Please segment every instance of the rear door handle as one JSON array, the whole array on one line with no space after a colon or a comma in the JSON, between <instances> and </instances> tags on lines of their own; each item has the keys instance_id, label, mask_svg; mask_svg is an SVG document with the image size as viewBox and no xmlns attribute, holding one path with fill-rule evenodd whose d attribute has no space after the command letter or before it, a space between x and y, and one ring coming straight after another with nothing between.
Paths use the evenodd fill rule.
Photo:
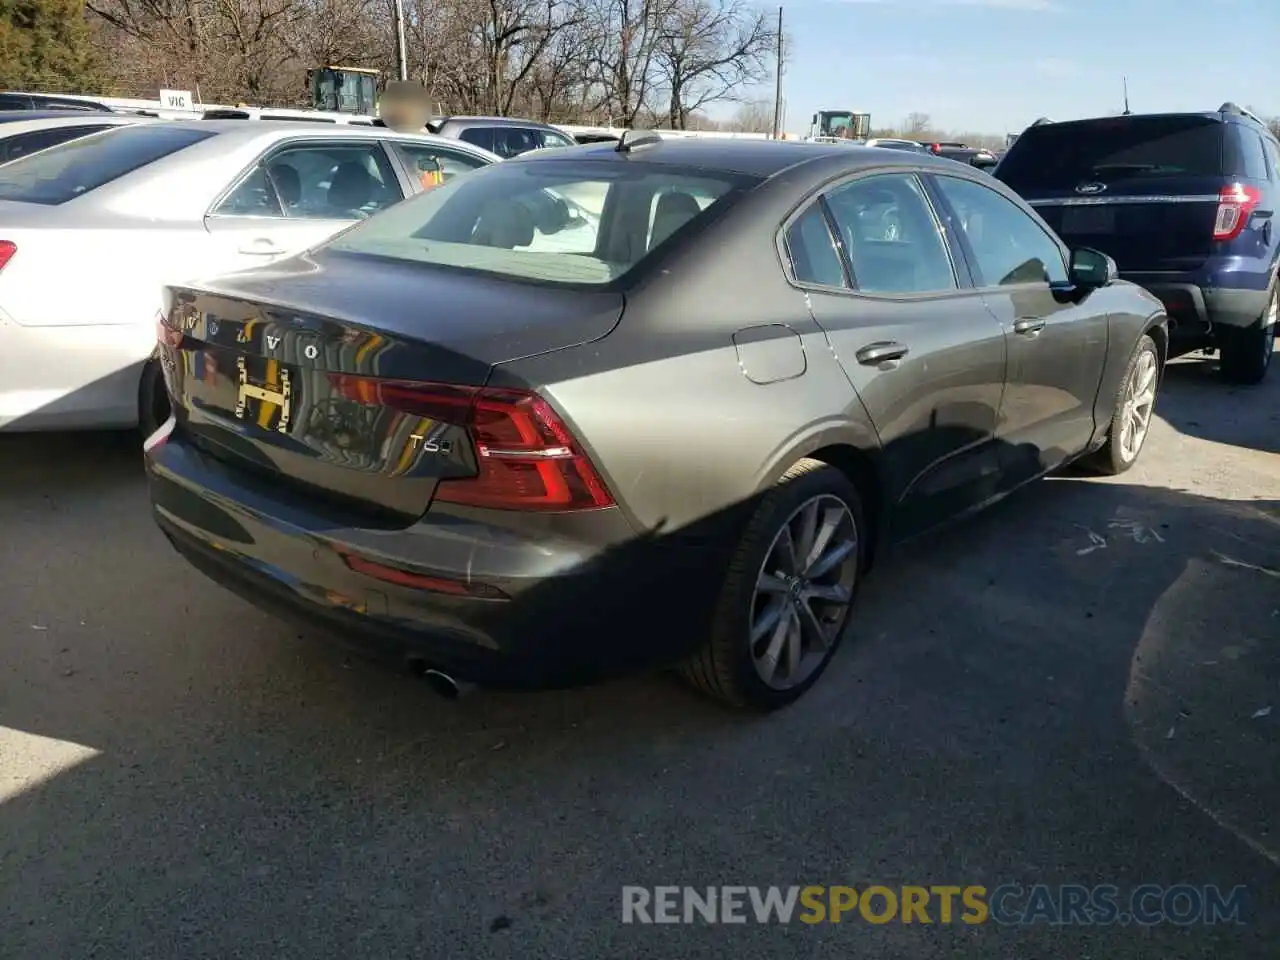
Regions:
<instances>
[{"instance_id":1,"label":"rear door handle","mask_svg":"<svg viewBox=\"0 0 1280 960\"><path fill-rule=\"evenodd\" d=\"M274 255L281 252L281 248L277 246L275 242L268 238L255 238L255 239L242 243L239 248L240 254L255 255Z\"/></svg>"},{"instance_id":2,"label":"rear door handle","mask_svg":"<svg viewBox=\"0 0 1280 960\"><path fill-rule=\"evenodd\" d=\"M902 343L890 341L882 341L868 344L857 351L855 355L858 363L865 365L874 365L885 361L901 359L909 353L909 348Z\"/></svg>"},{"instance_id":3,"label":"rear door handle","mask_svg":"<svg viewBox=\"0 0 1280 960\"><path fill-rule=\"evenodd\" d=\"M1014 332L1020 334L1026 334L1037 333L1045 327L1046 321L1042 318L1022 318L1015 321L1013 325Z\"/></svg>"}]
</instances>

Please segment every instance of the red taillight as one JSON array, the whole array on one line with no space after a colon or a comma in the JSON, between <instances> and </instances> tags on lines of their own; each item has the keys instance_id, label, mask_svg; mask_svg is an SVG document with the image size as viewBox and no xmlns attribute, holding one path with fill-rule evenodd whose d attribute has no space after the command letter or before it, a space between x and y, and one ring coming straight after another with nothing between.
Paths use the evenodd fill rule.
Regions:
<instances>
[{"instance_id":1,"label":"red taillight","mask_svg":"<svg viewBox=\"0 0 1280 960\"><path fill-rule=\"evenodd\" d=\"M1213 239L1219 241L1228 241L1236 238L1246 226L1254 209L1261 203L1262 193L1252 186L1233 184L1223 188L1220 192L1218 206L1214 226Z\"/></svg>"},{"instance_id":2,"label":"red taillight","mask_svg":"<svg viewBox=\"0 0 1280 960\"><path fill-rule=\"evenodd\" d=\"M929 144L929 151L935 154L939 154L941 151L941 145L937 143Z\"/></svg>"},{"instance_id":3,"label":"red taillight","mask_svg":"<svg viewBox=\"0 0 1280 960\"><path fill-rule=\"evenodd\" d=\"M17 252L17 245L11 241L0 240L0 270L2 270Z\"/></svg>"},{"instance_id":4,"label":"red taillight","mask_svg":"<svg viewBox=\"0 0 1280 960\"><path fill-rule=\"evenodd\" d=\"M600 475L556 412L536 393L515 389L481 388L332 375L335 391L360 402L385 406L418 416L467 427L474 446L478 470L476 477L442 480L437 487L435 499L457 504L498 509L546 511L569 511L609 507L615 502Z\"/></svg>"}]
</instances>

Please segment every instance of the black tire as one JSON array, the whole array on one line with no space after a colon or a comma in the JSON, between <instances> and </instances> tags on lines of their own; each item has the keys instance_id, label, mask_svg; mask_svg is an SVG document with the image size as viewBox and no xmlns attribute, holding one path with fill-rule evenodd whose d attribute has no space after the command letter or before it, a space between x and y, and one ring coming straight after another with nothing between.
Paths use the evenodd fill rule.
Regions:
<instances>
[{"instance_id":1,"label":"black tire","mask_svg":"<svg viewBox=\"0 0 1280 960\"><path fill-rule=\"evenodd\" d=\"M1276 314L1280 306L1280 283L1273 283L1268 303L1258 321L1252 326L1245 328L1219 328L1217 334L1220 353L1220 370L1224 378L1230 382L1241 385L1256 385L1263 381L1270 367L1275 348L1276 328Z\"/></svg>"},{"instance_id":2,"label":"black tire","mask_svg":"<svg viewBox=\"0 0 1280 960\"><path fill-rule=\"evenodd\" d=\"M867 557L867 529L857 488L843 471L817 460L803 459L791 467L762 499L747 524L731 562L718 599L711 633L704 646L680 666L680 674L699 691L732 705L763 713L790 705L804 695L827 669L848 625L855 595ZM838 618L829 622L831 640L816 667L801 682L782 690L765 683L753 663L749 633L758 577L776 538L794 513L815 497L835 497L848 508L856 538L856 552L850 555L854 577L849 591L850 601Z\"/></svg>"},{"instance_id":3,"label":"black tire","mask_svg":"<svg viewBox=\"0 0 1280 960\"><path fill-rule=\"evenodd\" d=\"M139 415L139 430L144 440L152 435L170 416L171 408L164 377L158 359L152 358L144 367L140 378L138 403Z\"/></svg>"},{"instance_id":4,"label":"black tire","mask_svg":"<svg viewBox=\"0 0 1280 960\"><path fill-rule=\"evenodd\" d=\"M1120 441L1127 410L1125 401L1128 387L1143 356L1148 355L1154 360L1156 368L1156 397L1162 373L1159 351L1150 335L1143 335L1136 345L1120 381L1113 404L1113 413L1105 444L1086 461L1086 465L1103 474L1116 475L1126 472L1134 465L1139 457L1147 435L1145 430L1139 448L1130 455Z\"/></svg>"}]
</instances>

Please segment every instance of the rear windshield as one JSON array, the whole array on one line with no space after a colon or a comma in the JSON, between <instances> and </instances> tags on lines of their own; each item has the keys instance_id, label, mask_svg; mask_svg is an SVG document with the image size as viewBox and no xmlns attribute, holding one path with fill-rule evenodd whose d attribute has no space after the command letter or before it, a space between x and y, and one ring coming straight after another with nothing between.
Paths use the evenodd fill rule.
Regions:
<instances>
[{"instance_id":1,"label":"rear windshield","mask_svg":"<svg viewBox=\"0 0 1280 960\"><path fill-rule=\"evenodd\" d=\"M340 234L326 245L330 250L392 258L551 284L599 286L616 281L678 232L694 228L758 180L736 174L632 162L547 160L494 164L418 195Z\"/></svg>"},{"instance_id":2,"label":"rear windshield","mask_svg":"<svg viewBox=\"0 0 1280 960\"><path fill-rule=\"evenodd\" d=\"M146 165L212 136L212 132L186 127L140 125L123 126L62 144L0 166L0 199L50 205L57 205L83 195Z\"/></svg>"},{"instance_id":3,"label":"rear windshield","mask_svg":"<svg viewBox=\"0 0 1280 960\"><path fill-rule=\"evenodd\" d=\"M996 176L1018 192L1030 189L1068 189L1087 181L1107 182L1132 177L1222 176L1224 169L1222 124L1209 118L1190 116L1186 117L1112 118L1090 122L1046 125L1027 130L1018 139L996 171Z\"/></svg>"}]
</instances>

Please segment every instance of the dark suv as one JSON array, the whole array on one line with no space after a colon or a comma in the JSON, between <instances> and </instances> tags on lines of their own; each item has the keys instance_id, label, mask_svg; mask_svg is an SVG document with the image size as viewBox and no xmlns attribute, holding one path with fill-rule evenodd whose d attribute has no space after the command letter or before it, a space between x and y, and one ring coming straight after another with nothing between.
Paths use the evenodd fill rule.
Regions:
<instances>
[{"instance_id":1,"label":"dark suv","mask_svg":"<svg viewBox=\"0 0 1280 960\"><path fill-rule=\"evenodd\" d=\"M1021 133L993 174L1023 196L1071 247L1090 246L1114 257L1124 278L1142 285L1163 301L1171 321L1172 350L1218 349L1223 373L1234 382L1257 383L1265 377L1274 349L1278 298L1277 271L1280 264L1280 229L1275 222L1280 202L1280 141L1253 115L1228 102L1215 112L1117 116L1066 122L1041 122Z\"/></svg>"}]
</instances>

